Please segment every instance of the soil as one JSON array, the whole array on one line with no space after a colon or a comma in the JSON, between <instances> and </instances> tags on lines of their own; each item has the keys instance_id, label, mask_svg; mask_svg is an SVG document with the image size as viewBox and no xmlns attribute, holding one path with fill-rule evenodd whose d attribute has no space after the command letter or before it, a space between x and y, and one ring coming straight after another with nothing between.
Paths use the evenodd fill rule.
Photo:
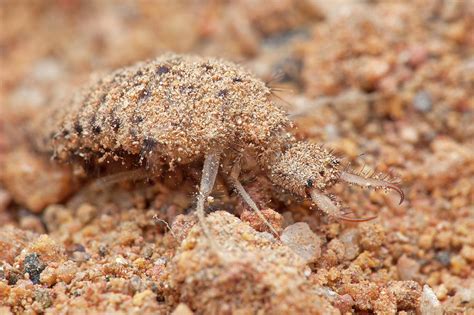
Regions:
<instances>
[{"instance_id":1,"label":"soil","mask_svg":"<svg viewBox=\"0 0 474 315\"><path fill-rule=\"evenodd\" d=\"M474 312L474 84L474 4L471 0L364 1L275 0L269 1L80 1L76 0L8 1L0 5L0 314L64 314L68 313L165 314L467 314ZM398 181L407 198L400 206L396 194L337 185L330 191L359 216L379 215L374 220L356 224L329 218L307 200L281 192L250 162L242 171L243 184L279 234L278 239L230 188L225 179L219 177L208 206L208 222L216 243L225 251L227 259L219 262L213 254L193 212L200 172L178 169L151 180L101 181L101 172L91 178L73 164L58 164L32 146L34 136L26 132L28 126L49 104L60 102L93 76L170 52L222 57L241 64L267 82L279 107L284 108L295 123L296 137L323 144L345 158L345 163L360 173L381 172Z\"/></svg>"}]
</instances>

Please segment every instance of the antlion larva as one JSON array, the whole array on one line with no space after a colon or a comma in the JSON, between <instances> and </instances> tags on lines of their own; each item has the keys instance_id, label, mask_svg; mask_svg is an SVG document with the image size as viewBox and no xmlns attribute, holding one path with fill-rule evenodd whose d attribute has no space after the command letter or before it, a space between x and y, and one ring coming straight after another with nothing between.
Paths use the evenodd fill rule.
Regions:
<instances>
[{"instance_id":1,"label":"antlion larva","mask_svg":"<svg viewBox=\"0 0 474 315\"><path fill-rule=\"evenodd\" d=\"M259 166L275 185L302 197L310 197L320 209L329 215L348 221L364 221L372 218L362 219L354 218L343 211L324 193L329 187L340 181L367 187L392 189L398 192L403 201L403 192L392 183L376 178L366 178L346 172L341 165L339 159L320 146L304 141L298 141L286 131L291 124L285 113L273 103L270 88L239 65L219 59L186 55L166 54L156 59L120 69L95 80L76 94L69 103L55 106L36 122L37 146L39 150L52 152L55 158L64 161L84 161L88 163L105 163L111 160L133 161L151 177L163 167L202 164L202 175L196 209L200 224L210 243L214 246L205 218L204 208L219 170L227 177L244 200L264 220L266 220L239 181L240 157L247 155L253 156Z\"/></svg>"}]
</instances>

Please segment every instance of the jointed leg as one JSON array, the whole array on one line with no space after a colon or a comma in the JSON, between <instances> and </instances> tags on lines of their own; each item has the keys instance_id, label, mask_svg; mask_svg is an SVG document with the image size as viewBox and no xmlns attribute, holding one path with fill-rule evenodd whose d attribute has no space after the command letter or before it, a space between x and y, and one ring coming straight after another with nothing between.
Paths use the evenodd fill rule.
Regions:
<instances>
[{"instance_id":1,"label":"jointed leg","mask_svg":"<svg viewBox=\"0 0 474 315\"><path fill-rule=\"evenodd\" d=\"M148 178L150 176L150 172L144 169L139 168L141 169L137 169L125 171L114 174L109 175L99 178L91 184L95 186L101 188L105 188L116 183L121 182L128 180L140 180Z\"/></svg>"},{"instance_id":2,"label":"jointed leg","mask_svg":"<svg viewBox=\"0 0 474 315\"><path fill-rule=\"evenodd\" d=\"M240 165L238 161L233 167L230 176L230 180L232 184L237 191L250 208L255 211L258 216L272 232L279 239L279 234L271 224L265 217L258 207L252 199L251 197L246 191L240 182L238 178L240 171Z\"/></svg>"},{"instance_id":3,"label":"jointed leg","mask_svg":"<svg viewBox=\"0 0 474 315\"><path fill-rule=\"evenodd\" d=\"M205 236L208 240L212 250L219 255L219 251L217 246L214 240L207 224L205 220L205 204L211 192L215 182L217 175L219 167L219 163L220 153L209 153L206 157L204 163L201 180L200 186L200 190L198 194L197 201L197 207L196 212L198 217L198 221Z\"/></svg>"}]
</instances>

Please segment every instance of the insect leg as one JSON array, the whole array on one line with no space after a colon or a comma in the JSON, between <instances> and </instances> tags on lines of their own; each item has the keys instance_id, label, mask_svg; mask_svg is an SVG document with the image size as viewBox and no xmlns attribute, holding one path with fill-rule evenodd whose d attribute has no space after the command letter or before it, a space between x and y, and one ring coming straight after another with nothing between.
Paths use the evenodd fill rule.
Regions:
<instances>
[{"instance_id":1,"label":"insect leg","mask_svg":"<svg viewBox=\"0 0 474 315\"><path fill-rule=\"evenodd\" d=\"M210 245L212 250L221 258L219 254L220 253L207 224L205 220L205 204L211 192L215 182L217 175L219 167L220 153L209 153L205 158L202 174L199 193L197 199L197 205L196 212L198 217L198 221Z\"/></svg>"},{"instance_id":2,"label":"insect leg","mask_svg":"<svg viewBox=\"0 0 474 315\"><path fill-rule=\"evenodd\" d=\"M247 204L258 216L272 232L279 240L279 234L271 224L265 217L258 207L244 188L240 182L238 178L240 171L240 164L238 160L232 168L231 173L229 178L230 178L231 183L243 199Z\"/></svg>"},{"instance_id":3,"label":"insect leg","mask_svg":"<svg viewBox=\"0 0 474 315\"><path fill-rule=\"evenodd\" d=\"M109 175L97 179L91 184L98 188L105 188L116 183L128 180L140 180L148 178L150 175L148 170L142 169L134 169L136 170L131 170L120 172L115 174Z\"/></svg>"}]
</instances>

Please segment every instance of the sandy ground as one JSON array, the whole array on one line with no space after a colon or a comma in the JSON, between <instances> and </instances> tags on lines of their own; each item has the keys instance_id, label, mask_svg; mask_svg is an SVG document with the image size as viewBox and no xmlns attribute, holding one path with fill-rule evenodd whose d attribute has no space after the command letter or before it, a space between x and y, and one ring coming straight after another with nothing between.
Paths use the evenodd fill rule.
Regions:
<instances>
[{"instance_id":1,"label":"sandy ground","mask_svg":"<svg viewBox=\"0 0 474 315\"><path fill-rule=\"evenodd\" d=\"M0 313L38 314L95 313L136 314L347 314L468 314L474 312L474 2L425 0L407 1L265 1L101 1L53 0L49 1L1 1L0 12ZM396 194L337 185L331 191L360 216L379 214L377 219L363 223L346 223L326 217L311 203L276 191L259 171L251 167L244 170L244 185L281 235L278 241L228 186L223 178L219 178L207 216L216 242L226 252L226 261L216 261L193 213L199 171L177 170L154 180L108 184L93 179L85 181L75 166L57 165L31 147L35 135L24 132L29 122L48 105L68 96L92 75L157 56L166 51L224 57L246 66L270 85L278 102L296 123L295 133L298 138L306 138L335 150L357 171L388 173L399 181L407 199L399 206Z\"/></svg>"}]
</instances>

